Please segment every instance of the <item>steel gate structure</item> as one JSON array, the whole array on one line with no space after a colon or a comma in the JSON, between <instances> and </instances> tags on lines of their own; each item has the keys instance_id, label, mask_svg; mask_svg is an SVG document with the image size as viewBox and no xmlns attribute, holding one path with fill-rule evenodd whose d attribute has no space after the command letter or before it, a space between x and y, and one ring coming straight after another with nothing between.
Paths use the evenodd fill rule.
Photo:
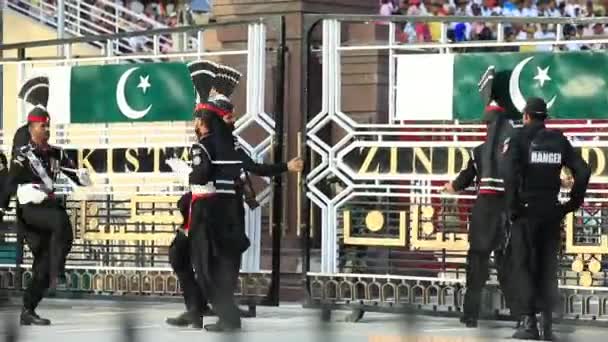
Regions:
<instances>
[{"instance_id":1,"label":"steel gate structure","mask_svg":"<svg viewBox=\"0 0 608 342\"><path fill-rule=\"evenodd\" d=\"M89 295L180 296L181 288L168 263L167 249L182 219L175 202L186 190L183 178L171 172L164 163L167 158L186 157L194 138L191 122L168 122L112 124L71 124L52 127L51 142L61 146L78 159L78 163L93 169L94 187L85 192L67 188L63 190L75 233L74 246L66 267L71 284L62 294L72 296ZM285 40L284 18L276 16L252 20L188 27L5 45L0 47L4 57L0 61L3 68L17 68L18 84L5 85L19 89L35 67L141 63L152 61L180 61L209 60L232 66L244 74L235 95L236 112L243 113L238 120L236 132L239 142L256 161L270 161L283 158L283 131ZM246 209L246 229L252 245L243 257L238 293L243 303L277 305L279 289L279 265L282 213L281 179L261 179L253 179L260 205L256 210ZM15 290L23 288L30 279L31 256L26 249L22 263L0 265L0 288ZM109 169L99 171L99 165L115 164L117 154L122 158L145 156L153 166L152 170L116 173ZM116 42L139 37L153 43L150 52L115 54L113 47ZM160 52L161 37L171 34L184 35L189 43L174 53ZM100 56L77 56L72 53L72 47L78 44L105 46ZM39 47L60 47L64 54L59 57L31 57L30 52ZM239 33L243 43L222 44L220 39L227 29ZM2 143L4 153L10 154L13 132L4 131ZM16 99L19 109L18 126L23 122L28 108L21 100Z\"/></svg>"},{"instance_id":2,"label":"steel gate structure","mask_svg":"<svg viewBox=\"0 0 608 342\"><path fill-rule=\"evenodd\" d=\"M304 97L301 104L306 132L307 159L311 161L305 185L306 200L302 210L307 262L306 267L308 305L376 311L400 311L413 309L443 314L455 314L461 311L465 286L465 256L468 249L467 229L471 204L475 194L469 191L461 195L449 195L441 193L441 186L466 165L469 149L483 141L485 127L476 122L408 120L400 119L396 109L397 57L409 54L462 54L465 48L492 48L510 46L562 45L568 43L606 43L608 37L584 40L565 40L560 33L565 24L590 24L595 20L484 17L483 21L498 26L498 40L448 43L447 32L450 23L471 22L471 17L401 17L326 15L306 15L304 25L306 32L303 53ZM608 252L606 185L604 152L608 146L607 120L596 120L552 121L549 126L563 129L588 160L592 154L594 171L584 208L566 217L564 224L566 234L560 259L560 285L564 318L608 321L608 290L603 259ZM374 123L369 123L343 109L343 103L350 99L342 93L346 87L342 79L360 71L351 65L345 72L345 60L372 55L381 76L372 80L385 79L387 84L378 86L378 92L388 94L376 102L384 104L374 114ZM506 42L501 29L513 23L546 23L558 26L556 40ZM441 28L441 41L424 43L401 43L397 41L398 26L407 22L438 22ZM484 316L493 317L509 314L493 273L484 294ZM349 32L367 30L378 39L367 42L350 38ZM315 264L313 252L320 248L320 261ZM476 82L481 75L473 75Z\"/></svg>"}]
</instances>

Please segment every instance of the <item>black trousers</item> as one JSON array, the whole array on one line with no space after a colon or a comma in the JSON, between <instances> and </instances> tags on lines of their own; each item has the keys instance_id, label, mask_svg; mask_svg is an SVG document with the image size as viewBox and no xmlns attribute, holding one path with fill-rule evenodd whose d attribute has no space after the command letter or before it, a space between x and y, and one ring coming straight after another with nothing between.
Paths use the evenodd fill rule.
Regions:
<instances>
[{"instance_id":1,"label":"black trousers","mask_svg":"<svg viewBox=\"0 0 608 342\"><path fill-rule=\"evenodd\" d=\"M236 206L241 203L236 196L228 194L217 194L209 198L197 200L192 207L192 221L190 234L192 253L192 261L203 293L207 293L220 320L229 326L240 327L240 313L234 301L234 294L238 278L238 271L241 255L249 247L249 242L241 226L242 218L242 211Z\"/></svg>"},{"instance_id":2,"label":"black trousers","mask_svg":"<svg viewBox=\"0 0 608 342\"><path fill-rule=\"evenodd\" d=\"M186 307L189 312L200 315L203 309L207 304L207 299L196 280L191 257L191 248L189 238L183 232L178 231L174 239L169 248L169 260L172 267L177 276L183 291L183 295Z\"/></svg>"},{"instance_id":3,"label":"black trousers","mask_svg":"<svg viewBox=\"0 0 608 342\"><path fill-rule=\"evenodd\" d=\"M467 319L478 320L481 301L481 294L489 275L489 262L490 254L494 251L495 255L500 254L500 248L505 236L505 224L506 222L504 197L500 195L480 195L477 200L473 208L469 234L470 247L467 256L467 266L466 283L467 289L465 294L463 311L464 315Z\"/></svg>"},{"instance_id":4,"label":"black trousers","mask_svg":"<svg viewBox=\"0 0 608 342\"><path fill-rule=\"evenodd\" d=\"M520 315L530 315L540 312L552 312L559 298L557 279L558 261L558 253L560 246L560 224L563 217L560 209L553 205L547 206L546 201L537 205L529 205L526 215L516 220L511 229L513 276L517 282L519 295L516 299Z\"/></svg>"},{"instance_id":5,"label":"black trousers","mask_svg":"<svg viewBox=\"0 0 608 342\"><path fill-rule=\"evenodd\" d=\"M46 290L48 289L50 281L50 260L49 256L50 244L50 234L37 231L27 226L23 219L23 211L21 207L17 205L17 211L16 215L17 219L18 230L25 235L25 241L33 255L32 277L24 292L23 299L24 308L30 310L35 310L42 299Z\"/></svg>"},{"instance_id":6,"label":"black trousers","mask_svg":"<svg viewBox=\"0 0 608 342\"><path fill-rule=\"evenodd\" d=\"M53 279L64 273L66 260L67 256L71 250L73 241L73 232L69 217L64 207L56 200L48 200L38 204L26 204L21 206L22 219L27 231L38 234L40 236L46 236L48 239L48 254L41 254L42 257L48 260L50 270L48 275Z\"/></svg>"}]
</instances>

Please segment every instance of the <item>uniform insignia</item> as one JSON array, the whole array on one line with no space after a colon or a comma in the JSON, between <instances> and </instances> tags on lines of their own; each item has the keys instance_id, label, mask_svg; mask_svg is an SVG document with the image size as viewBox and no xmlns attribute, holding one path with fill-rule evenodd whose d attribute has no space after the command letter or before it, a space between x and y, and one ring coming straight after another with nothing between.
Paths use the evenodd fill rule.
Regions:
<instances>
[{"instance_id":1,"label":"uniform insignia","mask_svg":"<svg viewBox=\"0 0 608 342\"><path fill-rule=\"evenodd\" d=\"M507 152L509 148L510 136L508 139L507 137L503 143L502 153L504 154L507 153Z\"/></svg>"},{"instance_id":2,"label":"uniform insignia","mask_svg":"<svg viewBox=\"0 0 608 342\"><path fill-rule=\"evenodd\" d=\"M200 155L201 154L201 150L199 149L193 149L192 154L196 156L196 155Z\"/></svg>"},{"instance_id":3,"label":"uniform insignia","mask_svg":"<svg viewBox=\"0 0 608 342\"><path fill-rule=\"evenodd\" d=\"M200 156L196 156L195 158L194 156L193 163L195 165L200 165L200 164L202 160Z\"/></svg>"}]
</instances>

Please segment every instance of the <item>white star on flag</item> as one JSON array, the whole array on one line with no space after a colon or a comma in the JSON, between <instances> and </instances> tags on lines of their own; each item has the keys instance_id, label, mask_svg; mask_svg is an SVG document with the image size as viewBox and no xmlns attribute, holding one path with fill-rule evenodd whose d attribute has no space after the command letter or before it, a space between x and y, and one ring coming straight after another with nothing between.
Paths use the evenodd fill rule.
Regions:
<instances>
[{"instance_id":1,"label":"white star on flag","mask_svg":"<svg viewBox=\"0 0 608 342\"><path fill-rule=\"evenodd\" d=\"M539 67L537 67L537 73L535 77L534 76L534 80L538 80L540 83L540 85L541 89L544 85L545 81L549 81L552 79L548 76L548 72L550 67L548 65L546 68L542 69Z\"/></svg>"},{"instance_id":2,"label":"white star on flag","mask_svg":"<svg viewBox=\"0 0 608 342\"><path fill-rule=\"evenodd\" d=\"M151 87L151 84L149 82L149 75L144 77L140 76L139 77L140 81L137 87L137 88L141 88L144 94L146 93L147 89L147 88Z\"/></svg>"}]
</instances>

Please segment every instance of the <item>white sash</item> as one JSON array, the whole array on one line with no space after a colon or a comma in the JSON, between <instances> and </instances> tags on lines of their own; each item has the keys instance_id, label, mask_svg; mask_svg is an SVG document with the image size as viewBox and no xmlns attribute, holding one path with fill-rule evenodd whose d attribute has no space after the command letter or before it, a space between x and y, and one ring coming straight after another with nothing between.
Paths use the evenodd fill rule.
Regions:
<instances>
[{"instance_id":1,"label":"white sash","mask_svg":"<svg viewBox=\"0 0 608 342\"><path fill-rule=\"evenodd\" d=\"M49 192L51 192L53 188L53 181L48 174L38 157L34 154L31 149L26 152L26 156L28 159L32 167L36 172L40 178Z\"/></svg>"}]
</instances>

